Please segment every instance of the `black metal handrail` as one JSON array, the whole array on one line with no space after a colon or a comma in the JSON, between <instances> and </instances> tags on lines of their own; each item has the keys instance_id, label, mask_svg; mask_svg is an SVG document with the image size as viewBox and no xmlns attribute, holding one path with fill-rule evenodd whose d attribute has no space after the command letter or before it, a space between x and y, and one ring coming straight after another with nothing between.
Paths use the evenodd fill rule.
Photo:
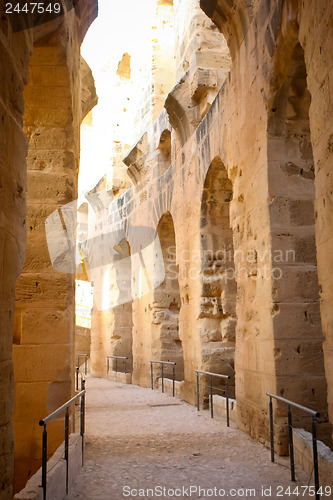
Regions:
<instances>
[{"instance_id":1,"label":"black metal handrail","mask_svg":"<svg viewBox=\"0 0 333 500\"><path fill-rule=\"evenodd\" d=\"M42 441L42 478L43 500L46 500L47 480L47 423L52 420L66 409L65 420L65 449L66 471L66 494L68 494L69 464L69 407L81 397L80 418L80 433L82 440L82 464L83 466L84 452L84 442L85 420L85 396L86 392L85 387L85 380L82 378L82 388L81 392L72 398L45 418L39 421L39 425L44 427Z\"/></svg>"},{"instance_id":2,"label":"black metal handrail","mask_svg":"<svg viewBox=\"0 0 333 500\"><path fill-rule=\"evenodd\" d=\"M76 367L75 378L75 390L78 391L79 391L79 377L81 374L81 384L83 379L84 381L84 373L81 373L79 369L79 366Z\"/></svg>"},{"instance_id":3,"label":"black metal handrail","mask_svg":"<svg viewBox=\"0 0 333 500\"><path fill-rule=\"evenodd\" d=\"M75 355L77 358L77 369L81 368L80 367L80 358L83 357L85 358L84 365L85 365L85 369L84 370L86 376L87 374L87 360L88 354L80 353L76 353Z\"/></svg>"},{"instance_id":4,"label":"black metal handrail","mask_svg":"<svg viewBox=\"0 0 333 500\"><path fill-rule=\"evenodd\" d=\"M312 432L313 454L314 471L315 489L315 496L316 500L320 500L319 487L318 455L317 446L316 419L320 416L320 413L304 406L277 395L267 392L267 396L269 396L270 400L269 404L270 422L271 459L274 463L274 438L273 415L273 405L272 400L273 398L288 405L288 420L289 450L291 473L291 480L295 482L295 475L294 454L293 443L292 420L291 407L294 407L311 415L312 417Z\"/></svg>"},{"instance_id":5,"label":"black metal handrail","mask_svg":"<svg viewBox=\"0 0 333 500\"><path fill-rule=\"evenodd\" d=\"M126 362L128 359L128 357L126 356L117 356L109 355L111 356L106 356L107 360L107 373L109 373L109 367L110 369L109 360L110 358L116 360L116 373L118 373L118 359L123 360L124 364L124 371L125 375L127 373L126 366Z\"/></svg>"},{"instance_id":6,"label":"black metal handrail","mask_svg":"<svg viewBox=\"0 0 333 500\"><path fill-rule=\"evenodd\" d=\"M195 371L197 375L197 406L198 412L200 408L199 395L199 374L202 374L210 376L210 389L211 411L211 417L212 419L214 414L213 411L213 392L212 379L213 377L217 377L225 379L226 383L226 395L227 417L227 427L229 427L229 401L228 384L230 377L231 376L220 374L218 374L201 370L195 370Z\"/></svg>"},{"instance_id":7,"label":"black metal handrail","mask_svg":"<svg viewBox=\"0 0 333 500\"><path fill-rule=\"evenodd\" d=\"M162 388L162 393L164 393L164 366L165 364L170 365L172 365L173 371L173 379L172 377L173 383L173 398L175 395L175 368L176 362L150 360L151 372L151 388L153 391L153 363L160 364L161 364L161 368Z\"/></svg>"}]
</instances>

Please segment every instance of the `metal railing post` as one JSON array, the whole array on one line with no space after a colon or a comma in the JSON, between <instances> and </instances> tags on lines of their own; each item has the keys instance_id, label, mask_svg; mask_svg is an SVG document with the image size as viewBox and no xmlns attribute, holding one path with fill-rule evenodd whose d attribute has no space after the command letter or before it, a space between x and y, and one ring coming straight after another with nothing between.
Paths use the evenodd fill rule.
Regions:
<instances>
[{"instance_id":1,"label":"metal railing post","mask_svg":"<svg viewBox=\"0 0 333 500\"><path fill-rule=\"evenodd\" d=\"M161 365L161 369L162 389L162 393L164 393L164 365L172 365L173 367L173 373L172 377L173 387L173 398L175 395L175 367L176 363L174 362L166 361L162 361L150 360L151 378L151 389L153 389L154 380L153 377L153 364L156 363Z\"/></svg>"},{"instance_id":2,"label":"metal railing post","mask_svg":"<svg viewBox=\"0 0 333 500\"><path fill-rule=\"evenodd\" d=\"M173 397L175 397L175 365L173 365Z\"/></svg>"},{"instance_id":3,"label":"metal railing post","mask_svg":"<svg viewBox=\"0 0 333 500\"><path fill-rule=\"evenodd\" d=\"M295 479L295 468L294 461L293 440L292 418L290 405L288 405L288 421L289 441L289 451L290 459L291 475L291 479L294 483Z\"/></svg>"},{"instance_id":4,"label":"metal railing post","mask_svg":"<svg viewBox=\"0 0 333 500\"><path fill-rule=\"evenodd\" d=\"M282 402L288 405L288 425L289 447L291 474L292 481L295 481L295 466L294 461L293 438L292 420L291 407L294 407L311 415L312 417L312 438L313 450L314 472L315 492L316 500L319 500L320 496L318 465L317 439L316 432L316 420L320 415L320 413L316 411L304 406L272 393L266 392L270 399L269 407L270 419L271 443L271 461L274 462L274 448L273 425L273 417L272 398Z\"/></svg>"},{"instance_id":5,"label":"metal railing post","mask_svg":"<svg viewBox=\"0 0 333 500\"><path fill-rule=\"evenodd\" d=\"M229 380L227 377L226 382L226 403L227 421L227 426L228 428L230 424L229 411Z\"/></svg>"},{"instance_id":6,"label":"metal railing post","mask_svg":"<svg viewBox=\"0 0 333 500\"><path fill-rule=\"evenodd\" d=\"M289 454L290 462L291 480L295 482L295 470L294 451L293 430L292 420L291 413L290 405L288 405L288 423L289 443Z\"/></svg>"},{"instance_id":7,"label":"metal railing post","mask_svg":"<svg viewBox=\"0 0 333 500\"><path fill-rule=\"evenodd\" d=\"M114 371L117 373L118 373L118 360L122 360L123 362L123 367L125 375L127 374L127 363L128 357L126 356L118 356L108 355L107 357L106 355L107 361L107 373L108 373L111 371L109 370ZM111 365L110 367L110 359L112 360ZM114 368L114 359L115 361L115 371ZM121 370L120 371L120 373L123 373Z\"/></svg>"},{"instance_id":8,"label":"metal railing post","mask_svg":"<svg viewBox=\"0 0 333 500\"><path fill-rule=\"evenodd\" d=\"M77 366L78 372L80 369L80 358L83 357L84 357L84 374L87 375L87 361L88 355L83 353L76 353L75 355L77 358Z\"/></svg>"},{"instance_id":9,"label":"metal railing post","mask_svg":"<svg viewBox=\"0 0 333 500\"><path fill-rule=\"evenodd\" d=\"M316 495L316 500L320 500L319 487L319 480L318 461L317 442L316 421L316 416L312 416L312 432L313 452L314 472L314 476Z\"/></svg>"},{"instance_id":10,"label":"metal railing post","mask_svg":"<svg viewBox=\"0 0 333 500\"><path fill-rule=\"evenodd\" d=\"M270 421L270 433L271 451L271 462L274 462L274 437L273 418L273 408L272 397L270 397L269 407Z\"/></svg>"},{"instance_id":11,"label":"metal railing post","mask_svg":"<svg viewBox=\"0 0 333 500\"><path fill-rule=\"evenodd\" d=\"M69 411L67 406L65 417L65 451L66 471L66 493L68 496L68 487L69 467Z\"/></svg>"},{"instance_id":12,"label":"metal railing post","mask_svg":"<svg viewBox=\"0 0 333 500\"><path fill-rule=\"evenodd\" d=\"M47 479L47 433L46 424L44 424L43 434L42 443L42 480L43 496L43 500L46 500Z\"/></svg>"},{"instance_id":13,"label":"metal railing post","mask_svg":"<svg viewBox=\"0 0 333 500\"><path fill-rule=\"evenodd\" d=\"M226 411L227 423L227 427L229 427L229 387L228 385L230 377L227 375L219 374L201 370L195 370L197 377L197 408L199 412L200 406L200 395L199 378L199 374L210 375L210 400L211 414L211 418L213 418L214 414L213 391L213 385L212 381L213 377L216 377L224 379L226 384Z\"/></svg>"},{"instance_id":14,"label":"metal railing post","mask_svg":"<svg viewBox=\"0 0 333 500\"><path fill-rule=\"evenodd\" d=\"M76 371L76 390L80 389L79 388L79 366L77 366Z\"/></svg>"},{"instance_id":15,"label":"metal railing post","mask_svg":"<svg viewBox=\"0 0 333 500\"><path fill-rule=\"evenodd\" d=\"M85 381L82 373L81 385L82 383L82 391L80 392L39 422L39 425L44 427L42 439L42 478L43 500L46 500L47 480L47 431L46 426L48 422L52 420L66 410L65 417L65 445L64 456L66 463L66 492L68 495L69 485L69 440L70 428L69 407L81 398L81 419L80 433L82 437L82 463L83 465L84 442L83 438L84 434L85 404Z\"/></svg>"},{"instance_id":16,"label":"metal railing post","mask_svg":"<svg viewBox=\"0 0 333 500\"><path fill-rule=\"evenodd\" d=\"M80 432L82 444L82 467L84 463L84 442L85 422L85 394L83 394L81 399L80 418ZM82 379L81 384L81 391L85 390L85 381L86 380Z\"/></svg>"},{"instance_id":17,"label":"metal railing post","mask_svg":"<svg viewBox=\"0 0 333 500\"><path fill-rule=\"evenodd\" d=\"M213 418L213 391L212 380L212 376L210 376L210 391L211 407L211 418Z\"/></svg>"}]
</instances>

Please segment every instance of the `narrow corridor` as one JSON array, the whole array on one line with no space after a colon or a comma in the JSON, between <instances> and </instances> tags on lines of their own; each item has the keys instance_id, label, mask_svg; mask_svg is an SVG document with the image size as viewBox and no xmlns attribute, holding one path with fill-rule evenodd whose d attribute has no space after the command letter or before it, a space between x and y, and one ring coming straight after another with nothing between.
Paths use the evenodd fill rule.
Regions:
<instances>
[{"instance_id":1,"label":"narrow corridor","mask_svg":"<svg viewBox=\"0 0 333 500\"><path fill-rule=\"evenodd\" d=\"M87 377L87 402L85 464L68 497L71 500L117 500L127 498L187 498L198 499L227 497L232 498L291 498L286 491L294 491L298 484L301 498L311 498L302 492L301 484L306 485L308 480L304 472L297 470L297 476L303 482L291 483L288 459L279 457L276 464L271 464L269 451L236 428L234 424L228 429L224 421L212 420L208 411L198 411L195 407L169 395L132 385L126 385L101 379Z\"/></svg>"}]
</instances>

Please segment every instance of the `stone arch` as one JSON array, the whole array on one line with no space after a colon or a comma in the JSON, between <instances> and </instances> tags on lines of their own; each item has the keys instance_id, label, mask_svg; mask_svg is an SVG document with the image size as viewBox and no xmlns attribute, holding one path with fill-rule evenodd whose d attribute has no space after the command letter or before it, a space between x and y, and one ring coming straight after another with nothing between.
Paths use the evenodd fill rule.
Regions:
<instances>
[{"instance_id":1,"label":"stone arch","mask_svg":"<svg viewBox=\"0 0 333 500\"><path fill-rule=\"evenodd\" d=\"M307 85L307 74L303 49L299 43L297 25L292 25L288 30L275 56L276 77L271 86L272 92L268 117L268 141L267 145L269 193L271 201L269 207L271 226L272 256L272 280L274 348L276 384L276 393L317 410L323 415L327 414L327 385L325 376L323 354L323 337L321 321L315 233L315 220L314 203L315 199L314 168L309 117L311 98ZM329 426L322 420L319 432L321 438L329 443ZM298 417L298 424L308 428L311 424L301 413ZM282 50L288 45L288 51ZM281 441L285 443L285 435Z\"/></svg>"},{"instance_id":2,"label":"stone arch","mask_svg":"<svg viewBox=\"0 0 333 500\"><path fill-rule=\"evenodd\" d=\"M57 229L61 233L68 256L74 261L76 214L77 173L79 160L79 131L82 118L94 105L94 87L91 72L81 70L78 43L84 33L86 18L89 10L90 23L96 13L96 2L91 0L88 10L66 13L62 18L36 27L34 31L34 46L29 62L29 77L23 93L24 104L23 127L28 144L27 162L27 216L26 220L27 236L25 261L22 272L16 283L16 307L14 327L13 361L16 384L15 407L13 418L15 437L15 462L14 491L21 489L27 480L40 466L41 433L37 421L71 398L74 388L74 355L75 281L74 268L66 266L66 257L60 256L64 264L64 272L60 273L52 267L44 223L50 214L58 214L59 225ZM50 455L63 440L61 420L53 422L55 436L48 450ZM81 100L77 96L77 87L81 88L81 82L84 89L87 84L90 89ZM31 410L26 417L26 393L31 396ZM64 220L63 206L72 214ZM75 25L75 15L83 17Z\"/></svg>"},{"instance_id":3,"label":"stone arch","mask_svg":"<svg viewBox=\"0 0 333 500\"><path fill-rule=\"evenodd\" d=\"M182 78L168 95L165 102L165 107L168 113L169 120L171 125L175 131L177 135L175 136L179 139L181 146L184 146L190 136L191 132L189 121L187 116L186 111L183 106L179 101L178 96L182 91L186 79Z\"/></svg>"},{"instance_id":4,"label":"stone arch","mask_svg":"<svg viewBox=\"0 0 333 500\"><path fill-rule=\"evenodd\" d=\"M16 383L15 408L13 419L15 438L15 464L14 487L16 492L24 486L27 480L40 466L41 434L37 424L42 415L47 415L71 397L74 379L73 372L73 355L75 306L74 301L74 274L59 273L53 269L49 255L45 230L45 221L50 214L76 198L76 173L79 151L73 147L76 132L73 117L74 112L71 91L71 77L66 56L66 48L57 46L56 35L35 46L29 62L29 81L24 90L25 109L23 119L24 131L29 142L27 158L27 237L25 263L16 284L15 343L13 347L14 374ZM50 446L49 453L53 453L63 440L60 430L63 425L61 420L55 420L54 425L55 438ZM74 241L75 220L70 227L64 228L64 239ZM22 396L27 393L31 395L29 416L26 415L26 399Z\"/></svg>"},{"instance_id":5,"label":"stone arch","mask_svg":"<svg viewBox=\"0 0 333 500\"><path fill-rule=\"evenodd\" d=\"M250 23L252 15L252 0L200 0L200 6L206 14L216 25L226 38L233 60L247 33Z\"/></svg>"},{"instance_id":6,"label":"stone arch","mask_svg":"<svg viewBox=\"0 0 333 500\"><path fill-rule=\"evenodd\" d=\"M2 307L1 337L2 341L1 366L1 390L3 403L1 430L3 438L2 469L0 491L3 498L12 498L13 491L14 445L12 420L16 418L15 431L15 472L14 489L17 490L40 465L40 448L41 438L38 420L48 412L32 412L41 407L34 402L44 399L45 407L53 406L55 399L59 399L59 384L50 382L49 388L36 380L35 357L30 355L34 334L47 347L52 323L59 320L57 332L62 332L62 314L49 314L49 328L39 337L40 322L35 318L32 310L24 311L24 302L44 291L35 285L36 281L30 282L27 273L20 275L25 260L34 266L30 274L38 273L38 265L45 265L44 257L37 263L29 237L34 229L30 229L31 207L28 206L28 219L26 202L27 178L27 168L35 159L36 170L44 168L40 156L34 158L31 154L33 140L29 145L23 127L29 126L29 119L40 121L39 125L45 127L63 112L53 113L54 108L46 106L46 100L51 101L60 96L52 95L52 75L56 77L56 71L47 72L47 68L53 65L56 54L65 61L67 52L67 62L77 63L79 46L86 31L97 14L97 0L89 0L70 13L44 23L34 23L36 16L14 16L5 14L5 3L0 6L1 22L0 30L3 41L0 48L1 57L0 66L2 86L1 111L2 115L1 140L1 226L0 231L1 247L0 254L3 265L0 273L3 286L1 301ZM34 46L50 47L46 59L40 58L40 64L44 66L44 92L39 93L37 87L32 89L32 61L36 62L36 51L30 60ZM70 76L76 91L80 86L77 65ZM67 126L79 125L80 120L78 114L74 113ZM62 342L62 334L57 335L53 332L52 342ZM39 364L45 362L44 368L49 380L48 366L45 358L39 358ZM13 415L14 390L13 361L15 365L15 409ZM52 133L46 140L46 134L39 140L52 143ZM72 143L69 153L74 157L76 153ZM62 374L66 382L69 375L67 369ZM61 25L66 36L58 36ZM63 297L63 288L59 286L59 299ZM66 292L70 296L74 288L67 287ZM50 158L45 154L44 167ZM48 87L50 92L46 99L45 91ZM26 90L33 90L28 98ZM47 315L40 311L44 321ZM23 362L18 366L17 362L20 357ZM64 159L60 153L59 163ZM17 303L17 314L13 315ZM57 36L50 41L56 31ZM31 188L31 175L28 181ZM20 458L16 451L20 449ZM75 99L79 106L80 99ZM40 99L40 106L35 105ZM49 185L51 192L54 186Z\"/></svg>"},{"instance_id":7,"label":"stone arch","mask_svg":"<svg viewBox=\"0 0 333 500\"><path fill-rule=\"evenodd\" d=\"M123 228L114 229L110 227L109 231L96 237L92 251L92 255L99 256L99 265L92 266L93 271L91 275L94 283L94 305L92 313L91 344L91 373L95 376L106 376L106 355L127 356L126 371L132 370L132 262L131 247L127 239ZM119 371L122 371L123 364L119 363Z\"/></svg>"},{"instance_id":8,"label":"stone arch","mask_svg":"<svg viewBox=\"0 0 333 500\"><path fill-rule=\"evenodd\" d=\"M233 237L230 221L230 205L233 195L233 186L226 169L220 158L216 156L211 163L207 172L204 184L201 203L200 235L201 257L201 294L200 311L198 319L202 350L202 365L204 370L231 376L230 395L234 398L235 388L234 357L235 353L236 305L237 286L235 276ZM214 383L219 384L215 379Z\"/></svg>"},{"instance_id":9,"label":"stone arch","mask_svg":"<svg viewBox=\"0 0 333 500\"><path fill-rule=\"evenodd\" d=\"M182 341L179 336L179 324L180 298L178 276L178 267L176 264L176 247L175 230L172 216L169 212L165 212L161 218L157 227L157 233L159 238L163 256L165 275L163 282L153 291L152 318L152 352L159 360L172 361L176 362L175 373L176 380L180 381L184 379L184 365Z\"/></svg>"}]
</instances>

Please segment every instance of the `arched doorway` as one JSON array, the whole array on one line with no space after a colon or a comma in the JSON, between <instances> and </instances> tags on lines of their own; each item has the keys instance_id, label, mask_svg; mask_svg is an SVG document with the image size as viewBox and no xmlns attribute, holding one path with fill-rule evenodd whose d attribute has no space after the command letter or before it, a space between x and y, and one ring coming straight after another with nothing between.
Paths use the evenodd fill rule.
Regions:
<instances>
[{"instance_id":1,"label":"arched doorway","mask_svg":"<svg viewBox=\"0 0 333 500\"><path fill-rule=\"evenodd\" d=\"M234 367L236 316L236 299L237 291L234 261L233 236L230 224L230 205L233 195L233 188L225 167L220 158L216 157L212 162L207 173L203 190L201 206L200 241L201 251L201 298L199 318L199 330L202 348L202 366L204 370L230 376L230 396L235 397L235 378ZM214 379L214 384L217 388L225 384L218 379Z\"/></svg>"},{"instance_id":2,"label":"arched doorway","mask_svg":"<svg viewBox=\"0 0 333 500\"><path fill-rule=\"evenodd\" d=\"M159 238L162 251L164 265L165 275L163 282L153 291L152 316L152 352L156 359L160 360L176 362L175 371L175 376L176 380L180 381L184 379L184 366L182 340L179 337L179 321L180 299L178 277L178 267L176 264L176 247L174 223L170 212L166 212L160 220L157 229L157 233ZM172 371L165 365L165 375L171 377Z\"/></svg>"},{"instance_id":3,"label":"arched doorway","mask_svg":"<svg viewBox=\"0 0 333 500\"><path fill-rule=\"evenodd\" d=\"M314 202L315 198L314 169L309 117L311 97L307 87L307 75L303 49L298 40L298 33L291 28L289 33L288 50L277 56L283 59L284 71L279 73L279 84L273 100L268 119L268 176L271 201L269 206L272 232L272 286L275 370L277 394L317 410L325 416L327 410L327 386L325 376L322 345L323 341L321 321L315 233L315 219ZM319 429L320 439L328 440L328 426L323 422ZM310 427L309 419L301 414L297 416L299 426Z\"/></svg>"}]
</instances>

